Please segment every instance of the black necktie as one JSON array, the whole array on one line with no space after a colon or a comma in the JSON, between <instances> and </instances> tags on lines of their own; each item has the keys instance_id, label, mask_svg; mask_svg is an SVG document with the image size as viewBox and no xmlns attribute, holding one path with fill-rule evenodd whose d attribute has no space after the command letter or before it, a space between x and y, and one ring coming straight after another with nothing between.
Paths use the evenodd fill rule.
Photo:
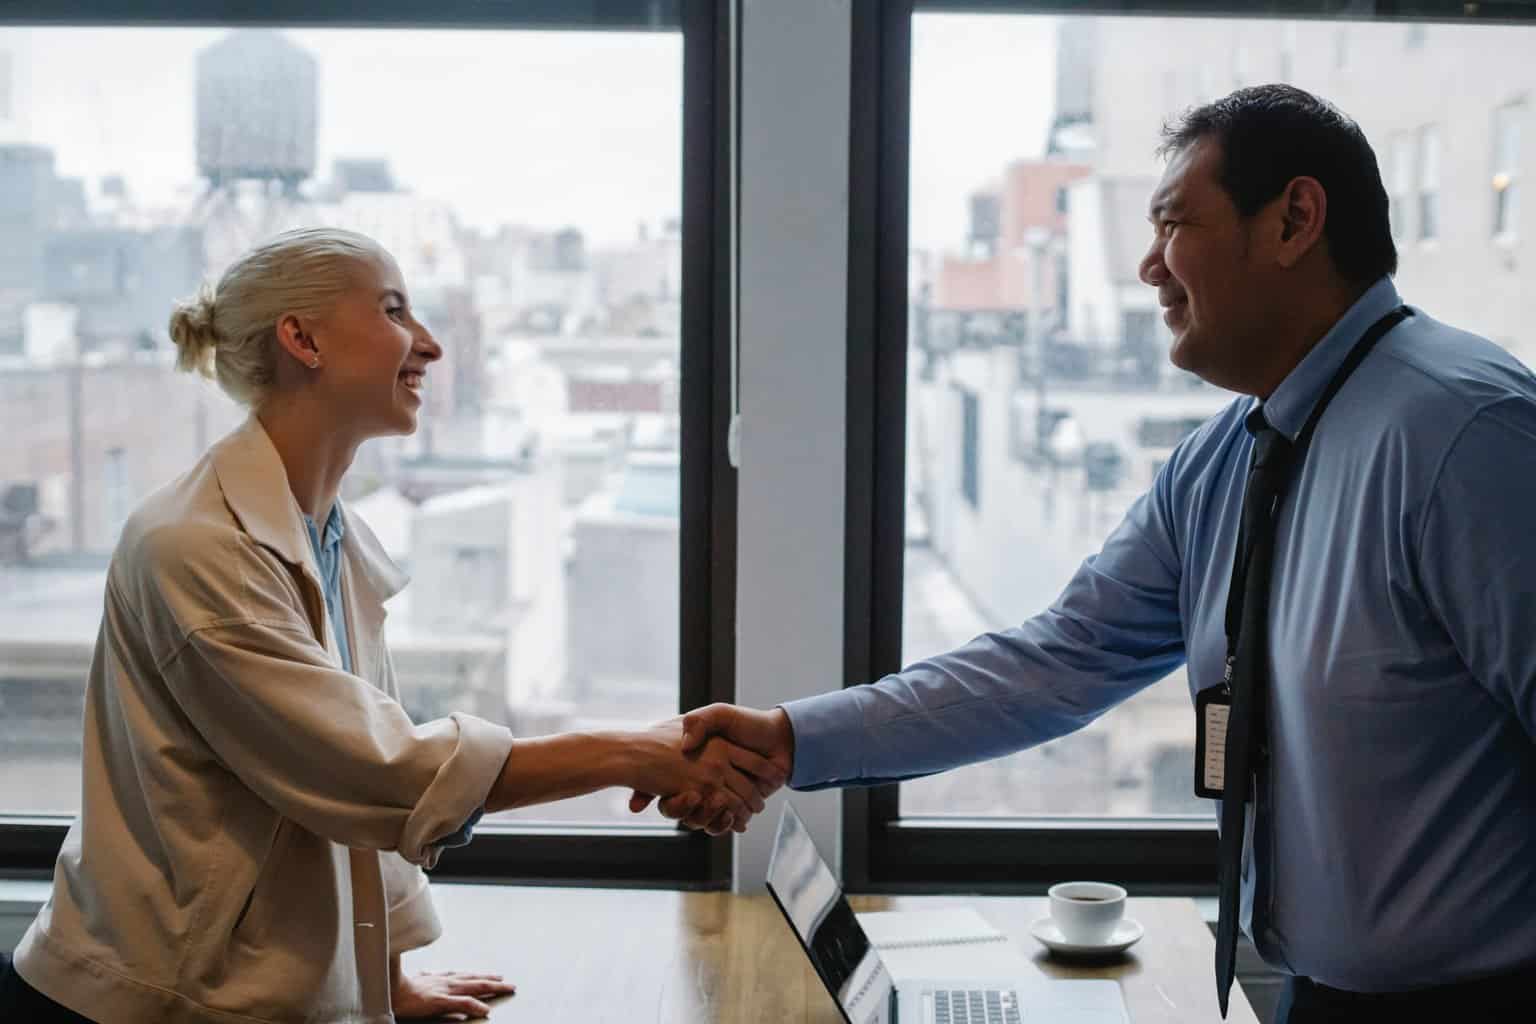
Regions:
<instances>
[{"instance_id":1,"label":"black necktie","mask_svg":"<svg viewBox=\"0 0 1536 1024\"><path fill-rule=\"evenodd\" d=\"M1216 936L1216 970L1218 999L1222 1016L1226 1017L1230 989L1234 975L1245 811L1265 730L1263 719L1267 681L1267 631L1270 583L1272 575L1277 505L1289 476L1293 451L1292 443L1266 423L1260 409L1251 414L1247 425L1255 440L1244 499L1238 556L1232 586L1242 592L1241 614L1237 618L1237 640L1231 680L1231 703L1226 740L1219 849L1219 915Z\"/></svg>"}]
</instances>

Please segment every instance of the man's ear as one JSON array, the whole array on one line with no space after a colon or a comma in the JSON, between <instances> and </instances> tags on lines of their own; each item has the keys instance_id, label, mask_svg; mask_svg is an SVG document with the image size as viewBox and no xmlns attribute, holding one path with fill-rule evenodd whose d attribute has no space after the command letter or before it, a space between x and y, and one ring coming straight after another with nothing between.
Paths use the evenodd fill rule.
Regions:
<instances>
[{"instance_id":1,"label":"man's ear","mask_svg":"<svg viewBox=\"0 0 1536 1024\"><path fill-rule=\"evenodd\" d=\"M1314 178L1303 176L1292 180L1279 198L1280 208L1280 231L1276 255L1280 264L1288 269L1295 266L1323 240L1327 214L1327 195L1320 183Z\"/></svg>"}]
</instances>

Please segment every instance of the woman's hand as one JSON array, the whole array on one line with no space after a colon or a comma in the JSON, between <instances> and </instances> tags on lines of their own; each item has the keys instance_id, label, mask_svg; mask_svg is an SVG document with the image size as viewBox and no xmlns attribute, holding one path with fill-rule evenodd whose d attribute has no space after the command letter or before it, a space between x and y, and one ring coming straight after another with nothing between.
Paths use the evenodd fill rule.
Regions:
<instances>
[{"instance_id":1,"label":"woman's hand","mask_svg":"<svg viewBox=\"0 0 1536 1024\"><path fill-rule=\"evenodd\" d=\"M630 778L624 783L640 793L670 796L693 794L699 805L715 808L711 818L719 818L719 828L709 830L715 835L729 828L744 832L749 819L765 808L764 796L778 789L785 780L783 770L772 761L718 737L685 754L682 750L683 720L679 717L632 734Z\"/></svg>"},{"instance_id":2,"label":"woman's hand","mask_svg":"<svg viewBox=\"0 0 1536 1024\"><path fill-rule=\"evenodd\" d=\"M759 789L764 798L769 796L792 775L794 752L793 726L782 707L764 711L721 703L688 712L684 717L683 750L692 750L718 736L763 755L778 769L777 784L767 785L759 778ZM713 834L735 826L727 812L723 813L718 806L705 806L696 793L672 795L661 802L660 811L664 816L679 820L689 828L706 830ZM649 794L638 791L631 796L630 809L637 813L643 811L655 797Z\"/></svg>"},{"instance_id":3,"label":"woman's hand","mask_svg":"<svg viewBox=\"0 0 1536 1024\"><path fill-rule=\"evenodd\" d=\"M398 1019L432 1019L447 1016L469 1020L489 1017L490 1007L480 1000L515 992L515 986L502 980L502 975L459 972L424 972L416 975L398 974L393 981L391 995L392 1012Z\"/></svg>"}]
</instances>

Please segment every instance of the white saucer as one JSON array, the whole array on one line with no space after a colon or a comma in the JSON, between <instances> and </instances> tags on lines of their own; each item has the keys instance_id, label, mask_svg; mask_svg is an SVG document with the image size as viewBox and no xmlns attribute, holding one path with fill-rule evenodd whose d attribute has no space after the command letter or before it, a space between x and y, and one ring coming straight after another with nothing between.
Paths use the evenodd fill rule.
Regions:
<instances>
[{"instance_id":1,"label":"white saucer","mask_svg":"<svg viewBox=\"0 0 1536 1024\"><path fill-rule=\"evenodd\" d=\"M1053 918L1047 916L1034 921L1030 927L1031 934L1054 953L1059 955L1084 957L1113 955L1124 951L1141 939L1144 933L1143 925L1131 918L1122 918L1109 938L1103 942L1088 944L1074 943L1066 940Z\"/></svg>"}]
</instances>

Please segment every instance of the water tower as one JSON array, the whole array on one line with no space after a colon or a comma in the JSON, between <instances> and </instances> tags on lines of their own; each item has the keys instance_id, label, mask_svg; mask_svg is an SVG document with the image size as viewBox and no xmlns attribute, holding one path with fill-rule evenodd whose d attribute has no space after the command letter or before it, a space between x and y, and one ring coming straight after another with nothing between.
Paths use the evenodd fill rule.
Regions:
<instances>
[{"instance_id":1,"label":"water tower","mask_svg":"<svg viewBox=\"0 0 1536 1024\"><path fill-rule=\"evenodd\" d=\"M198 53L196 64L196 149L198 172L209 183L191 218L203 227L209 272L217 273L242 251L280 231L317 222L299 186L315 173L317 141L318 66L314 57L272 29L235 31Z\"/></svg>"}]
</instances>

